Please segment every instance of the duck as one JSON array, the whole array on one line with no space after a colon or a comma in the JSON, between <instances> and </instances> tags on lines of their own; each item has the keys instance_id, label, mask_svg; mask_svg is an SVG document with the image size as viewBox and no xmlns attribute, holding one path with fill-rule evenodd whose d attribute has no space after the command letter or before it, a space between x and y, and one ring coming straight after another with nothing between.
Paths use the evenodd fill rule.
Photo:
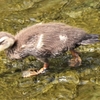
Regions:
<instances>
[{"instance_id":1,"label":"duck","mask_svg":"<svg viewBox=\"0 0 100 100\"><path fill-rule=\"evenodd\" d=\"M42 67L38 70L28 70L27 73L24 73L23 77L28 77L38 75L44 72L49 66L49 58L56 57L68 51L71 53L72 57L72 58L69 63L69 66L73 67L80 66L82 62L82 60L78 53L75 49L80 46L83 45L87 45L95 43L99 41L99 36L96 34L90 34L83 30L83 29L75 27L62 23L55 23L51 22L49 23L40 23L30 26L27 27L19 31L15 36L8 32L2 31L0 33L0 51L6 50L5 51L5 52L10 59L23 59L28 56L33 56L38 60L43 63L43 67Z\"/></svg>"}]
</instances>

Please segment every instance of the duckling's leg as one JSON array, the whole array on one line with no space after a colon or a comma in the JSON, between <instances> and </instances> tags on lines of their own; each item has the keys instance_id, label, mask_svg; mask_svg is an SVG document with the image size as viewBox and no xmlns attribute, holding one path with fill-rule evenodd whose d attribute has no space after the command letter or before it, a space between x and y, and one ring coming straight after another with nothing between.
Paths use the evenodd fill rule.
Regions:
<instances>
[{"instance_id":1,"label":"duckling's leg","mask_svg":"<svg viewBox=\"0 0 100 100\"><path fill-rule=\"evenodd\" d=\"M80 66L82 61L78 53L79 52L77 52L74 50L70 50L71 53L73 57L70 61L70 62L69 66L73 67Z\"/></svg>"},{"instance_id":2,"label":"duckling's leg","mask_svg":"<svg viewBox=\"0 0 100 100\"><path fill-rule=\"evenodd\" d=\"M29 77L37 75L43 73L45 73L46 68L47 70L48 64L49 63L44 63L44 65L39 71L32 69L26 70L28 71L23 71L22 73L22 77Z\"/></svg>"},{"instance_id":3,"label":"duckling's leg","mask_svg":"<svg viewBox=\"0 0 100 100\"><path fill-rule=\"evenodd\" d=\"M49 64L48 63L44 63L43 67L38 71L37 70L37 74L44 73L46 72L44 71L48 68Z\"/></svg>"},{"instance_id":4,"label":"duckling's leg","mask_svg":"<svg viewBox=\"0 0 100 100\"><path fill-rule=\"evenodd\" d=\"M48 67L49 66L48 61L47 59L43 60L45 59L37 59L44 63L43 67L39 70L38 71L33 69L30 69L26 71L23 71L22 76L23 77L28 77L37 75L43 73L45 73L45 71Z\"/></svg>"},{"instance_id":5,"label":"duckling's leg","mask_svg":"<svg viewBox=\"0 0 100 100\"><path fill-rule=\"evenodd\" d=\"M37 74L44 73L45 73L46 70L49 66L49 62L47 58L39 58L37 59L44 63L43 67L38 71L37 70Z\"/></svg>"}]
</instances>

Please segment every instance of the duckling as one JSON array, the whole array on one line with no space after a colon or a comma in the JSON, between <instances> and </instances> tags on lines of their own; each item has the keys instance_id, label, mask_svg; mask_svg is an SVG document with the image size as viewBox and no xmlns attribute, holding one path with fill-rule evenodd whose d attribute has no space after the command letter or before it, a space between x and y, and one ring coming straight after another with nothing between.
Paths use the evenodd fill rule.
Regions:
<instances>
[{"instance_id":1,"label":"duckling","mask_svg":"<svg viewBox=\"0 0 100 100\"><path fill-rule=\"evenodd\" d=\"M55 57L64 53L67 51L70 51L72 55L73 58L70 60L70 64L69 65L73 67L78 66L80 66L82 61L81 58L78 53L75 49L81 45L86 45L94 43L99 41L99 36L95 34L88 34L83 30L82 29L70 26L63 23L42 23L44 24L39 24L33 25L29 27L25 28L20 31L14 36L7 32L0 32L0 51L5 50L7 55L10 59L22 59L28 56L33 56L39 60L39 61L43 62L44 65L43 66L40 70L36 71L28 71L29 74L24 74L23 78L24 77L29 77L35 75L37 75L41 73L47 69L49 65L49 63L48 58L53 57Z\"/></svg>"}]
</instances>

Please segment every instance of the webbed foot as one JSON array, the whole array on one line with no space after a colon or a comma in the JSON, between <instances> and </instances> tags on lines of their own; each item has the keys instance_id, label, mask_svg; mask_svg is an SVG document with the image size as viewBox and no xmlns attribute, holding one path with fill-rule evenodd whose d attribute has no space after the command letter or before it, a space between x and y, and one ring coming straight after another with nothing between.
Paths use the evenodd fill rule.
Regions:
<instances>
[{"instance_id":1,"label":"webbed foot","mask_svg":"<svg viewBox=\"0 0 100 100\"><path fill-rule=\"evenodd\" d=\"M23 71L22 73L22 77L28 77L35 76L42 73L45 73L48 66L48 64L46 63L44 63L44 66L38 71L34 69L30 69L26 71Z\"/></svg>"},{"instance_id":2,"label":"webbed foot","mask_svg":"<svg viewBox=\"0 0 100 100\"><path fill-rule=\"evenodd\" d=\"M27 71L23 71L22 73L22 77L30 77L36 75L38 75L37 71L33 69L28 69Z\"/></svg>"},{"instance_id":3,"label":"webbed foot","mask_svg":"<svg viewBox=\"0 0 100 100\"><path fill-rule=\"evenodd\" d=\"M74 67L80 66L81 64L81 63L80 59L76 58L74 58L69 61L69 66Z\"/></svg>"},{"instance_id":4,"label":"webbed foot","mask_svg":"<svg viewBox=\"0 0 100 100\"><path fill-rule=\"evenodd\" d=\"M69 62L69 66L73 67L80 66L82 61L79 55L78 54L75 50L71 50L71 53L73 57Z\"/></svg>"}]
</instances>

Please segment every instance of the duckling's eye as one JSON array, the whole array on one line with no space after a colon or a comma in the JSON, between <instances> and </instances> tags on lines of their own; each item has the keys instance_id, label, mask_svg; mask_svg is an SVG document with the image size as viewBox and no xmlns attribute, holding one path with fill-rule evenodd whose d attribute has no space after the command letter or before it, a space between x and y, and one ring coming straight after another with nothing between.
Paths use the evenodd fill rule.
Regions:
<instances>
[{"instance_id":1,"label":"duckling's eye","mask_svg":"<svg viewBox=\"0 0 100 100\"><path fill-rule=\"evenodd\" d=\"M5 37L0 38L0 45L4 43L3 42L9 37L3 36Z\"/></svg>"},{"instance_id":2,"label":"duckling's eye","mask_svg":"<svg viewBox=\"0 0 100 100\"><path fill-rule=\"evenodd\" d=\"M1 41L0 40L0 45L3 44L3 43L5 40Z\"/></svg>"}]
</instances>

